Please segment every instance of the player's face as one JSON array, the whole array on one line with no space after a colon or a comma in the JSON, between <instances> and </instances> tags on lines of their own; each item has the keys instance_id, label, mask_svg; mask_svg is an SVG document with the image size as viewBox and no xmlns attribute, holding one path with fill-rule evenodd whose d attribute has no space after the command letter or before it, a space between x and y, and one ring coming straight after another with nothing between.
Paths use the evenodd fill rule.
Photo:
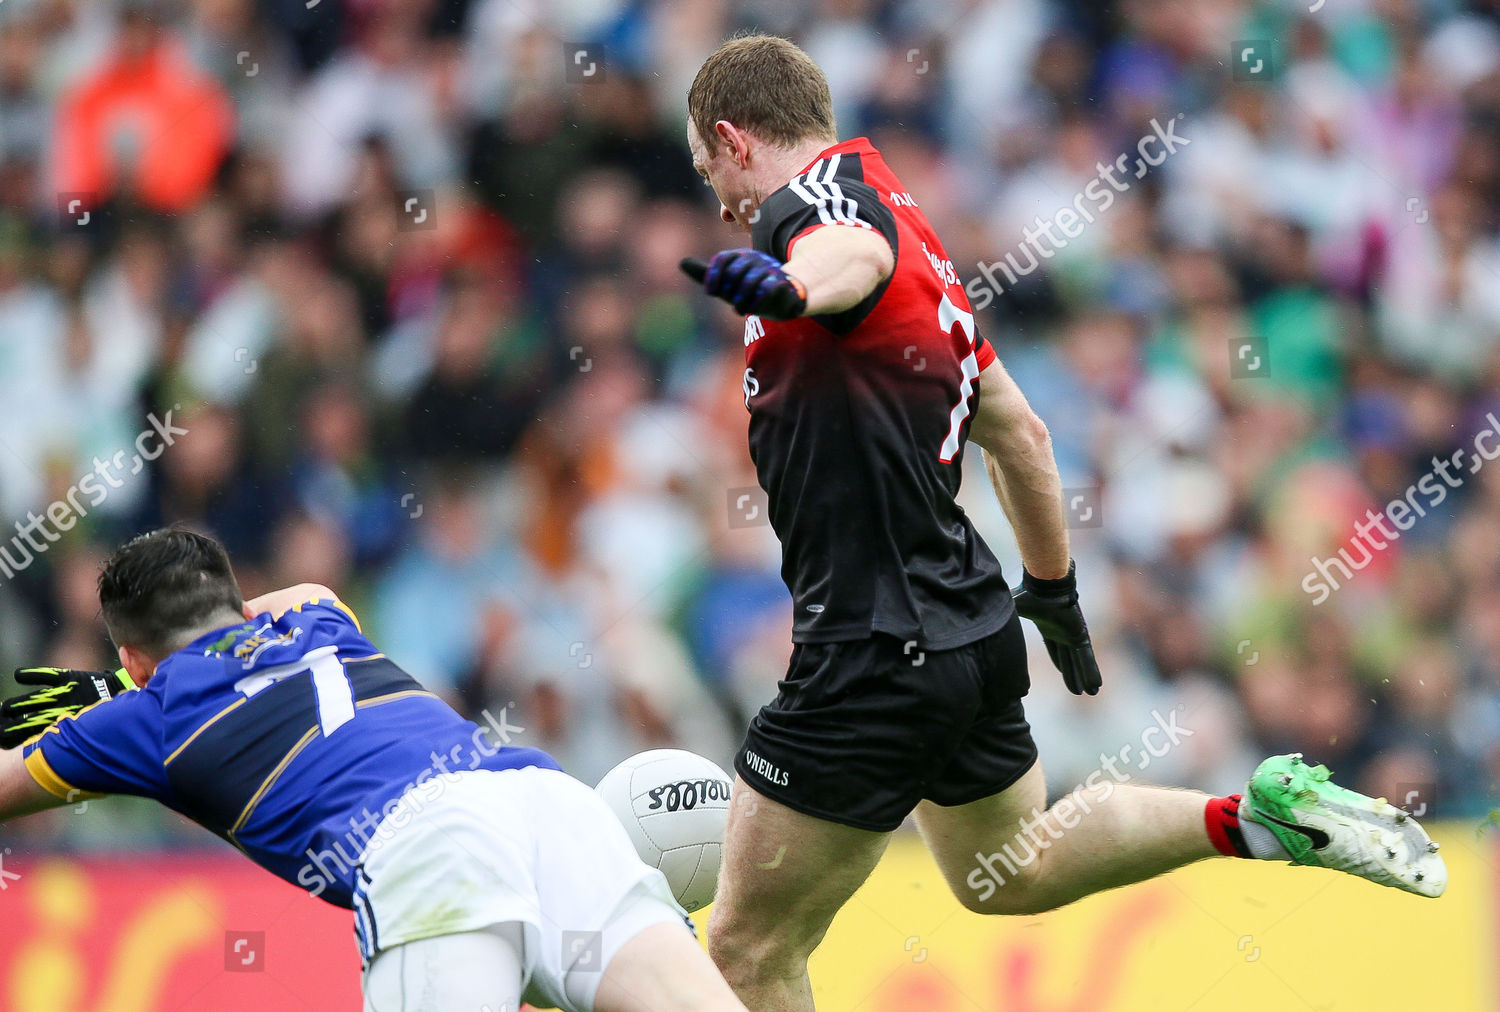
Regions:
<instances>
[{"instance_id":1,"label":"player's face","mask_svg":"<svg viewBox=\"0 0 1500 1012\"><path fill-rule=\"evenodd\" d=\"M688 140L694 168L714 191L720 202L720 217L726 224L737 224L748 233L751 229L750 220L756 209L752 204L748 174L735 160L723 154L721 150L709 151L693 124L688 122Z\"/></svg>"}]
</instances>

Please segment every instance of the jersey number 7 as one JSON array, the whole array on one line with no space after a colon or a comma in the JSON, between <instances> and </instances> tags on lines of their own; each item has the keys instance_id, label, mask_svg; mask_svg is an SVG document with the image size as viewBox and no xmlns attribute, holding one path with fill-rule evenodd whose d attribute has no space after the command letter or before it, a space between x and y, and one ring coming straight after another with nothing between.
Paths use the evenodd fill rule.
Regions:
<instances>
[{"instance_id":1,"label":"jersey number 7","mask_svg":"<svg viewBox=\"0 0 1500 1012\"><path fill-rule=\"evenodd\" d=\"M968 351L961 363L962 379L960 384L958 401L951 410L949 431L942 444L940 455L941 462L945 464L951 463L960 450L960 436L964 422L971 414L970 401L974 391L973 382L979 374L975 349L976 328L973 314L956 306L945 291L937 308L939 326L942 332L951 336L954 326L960 326L967 340Z\"/></svg>"},{"instance_id":2,"label":"jersey number 7","mask_svg":"<svg viewBox=\"0 0 1500 1012\"><path fill-rule=\"evenodd\" d=\"M353 690L343 663L337 655L337 646L329 645L311 651L300 660L259 671L236 682L235 689L250 697L281 680L305 672L311 675L320 729L325 737L355 717Z\"/></svg>"}]
</instances>

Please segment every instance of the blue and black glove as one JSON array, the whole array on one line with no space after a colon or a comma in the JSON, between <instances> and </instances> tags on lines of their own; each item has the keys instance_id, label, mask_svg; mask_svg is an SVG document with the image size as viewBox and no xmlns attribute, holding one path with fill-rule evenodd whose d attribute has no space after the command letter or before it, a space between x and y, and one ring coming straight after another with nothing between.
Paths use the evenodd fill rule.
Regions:
<instances>
[{"instance_id":1,"label":"blue and black glove","mask_svg":"<svg viewBox=\"0 0 1500 1012\"><path fill-rule=\"evenodd\" d=\"M1069 572L1063 578L1048 580L1037 578L1023 569L1021 585L1011 591L1018 614L1032 621L1043 636L1049 655L1063 676L1067 688L1074 694L1097 695L1102 683L1102 678L1079 602L1075 576L1076 564L1070 560Z\"/></svg>"},{"instance_id":2,"label":"blue and black glove","mask_svg":"<svg viewBox=\"0 0 1500 1012\"><path fill-rule=\"evenodd\" d=\"M694 280L703 284L706 293L729 302L741 315L755 315L772 320L788 320L803 315L807 307L807 292L802 282L786 273L783 263L768 254L745 248L720 251L706 264L695 258L685 258L681 263L682 270Z\"/></svg>"}]
</instances>

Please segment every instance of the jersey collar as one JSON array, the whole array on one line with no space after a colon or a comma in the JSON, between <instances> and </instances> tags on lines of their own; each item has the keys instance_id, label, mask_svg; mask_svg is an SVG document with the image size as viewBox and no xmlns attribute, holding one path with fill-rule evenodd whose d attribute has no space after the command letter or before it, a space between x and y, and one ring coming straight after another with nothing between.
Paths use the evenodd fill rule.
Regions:
<instances>
[{"instance_id":1,"label":"jersey collar","mask_svg":"<svg viewBox=\"0 0 1500 1012\"><path fill-rule=\"evenodd\" d=\"M820 161L836 154L876 154L875 149L867 137L862 136L842 141L825 149L803 167L795 176L800 176L804 174Z\"/></svg>"},{"instance_id":2,"label":"jersey collar","mask_svg":"<svg viewBox=\"0 0 1500 1012\"><path fill-rule=\"evenodd\" d=\"M255 620L247 620L239 624L227 625L203 634L161 660L154 671L148 684L160 684L161 676L165 675L169 668L175 668L182 658L202 657L211 652L211 648L231 634L249 625L253 625Z\"/></svg>"},{"instance_id":3,"label":"jersey collar","mask_svg":"<svg viewBox=\"0 0 1500 1012\"><path fill-rule=\"evenodd\" d=\"M248 619L236 624L223 626L217 629L205 633L175 652L198 656L208 653L222 641L248 626L255 626L260 616L255 619Z\"/></svg>"}]
</instances>

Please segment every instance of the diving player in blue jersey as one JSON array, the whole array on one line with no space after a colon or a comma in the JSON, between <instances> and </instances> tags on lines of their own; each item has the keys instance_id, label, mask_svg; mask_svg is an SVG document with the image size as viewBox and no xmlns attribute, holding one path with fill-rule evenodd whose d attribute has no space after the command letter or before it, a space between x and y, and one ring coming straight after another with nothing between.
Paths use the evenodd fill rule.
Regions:
<instances>
[{"instance_id":1,"label":"diving player in blue jersey","mask_svg":"<svg viewBox=\"0 0 1500 1012\"><path fill-rule=\"evenodd\" d=\"M591 790L566 775L543 751L490 742L485 731L426 690L366 640L354 616L328 588L306 584L244 602L222 546L186 530L168 529L137 537L114 553L98 580L102 613L124 669L138 687L66 714L18 749L0 752L0 820L108 793L151 797L222 837L270 872L354 913L367 1010L517 1010L520 1000L572 1010L743 1009L692 936L662 874L639 860L620 824Z\"/></svg>"}]
</instances>

